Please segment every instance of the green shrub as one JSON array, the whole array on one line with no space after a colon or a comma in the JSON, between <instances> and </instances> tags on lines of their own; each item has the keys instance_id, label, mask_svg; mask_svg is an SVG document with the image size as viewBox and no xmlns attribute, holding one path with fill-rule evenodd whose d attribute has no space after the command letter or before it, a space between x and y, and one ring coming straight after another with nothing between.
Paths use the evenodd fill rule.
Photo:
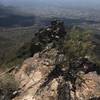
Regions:
<instances>
[{"instance_id":1,"label":"green shrub","mask_svg":"<svg viewBox=\"0 0 100 100\"><path fill-rule=\"evenodd\" d=\"M0 100L11 100L11 99L13 96L13 92L17 91L18 89L18 82L16 82L13 76L8 74L5 75L1 77L0 78Z\"/></svg>"},{"instance_id":2,"label":"green shrub","mask_svg":"<svg viewBox=\"0 0 100 100\"><path fill-rule=\"evenodd\" d=\"M92 60L95 59L95 53L93 51L95 46L93 45L91 36L92 36L91 32L89 31L85 31L73 30L67 35L67 39L65 41L64 46L64 50L66 57L66 59L68 63L73 62L73 60L81 57L83 58L87 56L88 57Z\"/></svg>"}]
</instances>

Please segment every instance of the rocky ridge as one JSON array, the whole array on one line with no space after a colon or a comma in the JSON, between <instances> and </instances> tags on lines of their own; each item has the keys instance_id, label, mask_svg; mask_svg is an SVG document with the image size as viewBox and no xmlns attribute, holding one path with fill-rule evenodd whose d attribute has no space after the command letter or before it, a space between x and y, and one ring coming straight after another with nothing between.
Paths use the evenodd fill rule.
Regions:
<instances>
[{"instance_id":1,"label":"rocky ridge","mask_svg":"<svg viewBox=\"0 0 100 100\"><path fill-rule=\"evenodd\" d=\"M35 39L34 37L32 44L32 49L31 47L33 57L26 59L21 67L18 71L14 71L13 74L14 74L16 79L19 83L19 87L18 96L12 99L15 100L99 100L100 98L100 87L99 89L100 81L100 77L98 71L98 69L95 69L91 67L85 71L83 70L79 70L77 74L77 77L79 78L73 78L76 74L74 76L74 71L76 71L72 68L68 68L66 65L66 68L63 68L64 64L62 66L62 61L64 61L64 56L61 52L61 49L59 49L59 43L63 43L64 42L60 40L63 40L66 34L63 23L64 22L54 21L52 23L51 21L51 26L46 28L47 29L41 29L38 34L37 32ZM84 63L88 64L87 63L88 59L84 59L86 60ZM90 65L93 66L95 66L94 65L89 62ZM83 63L84 58L83 60L82 58L82 63ZM60 34L63 32L65 34ZM81 62L80 59L79 62ZM84 68L84 66L81 67Z\"/></svg>"},{"instance_id":2,"label":"rocky ridge","mask_svg":"<svg viewBox=\"0 0 100 100\"><path fill-rule=\"evenodd\" d=\"M100 87L99 89L100 81L100 76L98 76L95 72L91 72L82 76L85 82L81 83L81 82L82 81L77 79L76 83L76 95L71 89L72 85L69 81L65 82L62 75L60 74L62 73L60 69L60 68L55 67L55 61L50 59L50 58L48 59L47 55L44 53L42 57L39 57L39 53L38 53L34 55L34 57L27 59L23 64L21 68L15 75L16 81L17 79L20 83L20 92L19 96L14 99L15 100L75 100L76 97L77 99L78 100L87 100L91 99L93 97L99 97L100 95ZM51 58L56 56L57 52L56 50L52 50L49 52L45 52L48 54L51 52L53 53L48 56L51 57ZM69 98L69 90L71 94ZM67 86L66 83L68 84L69 84L70 87ZM98 99L92 99L95 100L100 100ZM55 51L55 53L53 52ZM53 71L55 72L52 72Z\"/></svg>"}]
</instances>

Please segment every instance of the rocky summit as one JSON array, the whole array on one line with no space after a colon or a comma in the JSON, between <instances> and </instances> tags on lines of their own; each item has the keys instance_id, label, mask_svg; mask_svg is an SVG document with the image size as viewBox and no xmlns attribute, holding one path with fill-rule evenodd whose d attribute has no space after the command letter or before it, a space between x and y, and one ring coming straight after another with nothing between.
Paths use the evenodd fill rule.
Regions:
<instances>
[{"instance_id":1,"label":"rocky summit","mask_svg":"<svg viewBox=\"0 0 100 100\"><path fill-rule=\"evenodd\" d=\"M12 73L19 84L19 87L17 91L14 92L16 92L16 96L11 99L14 100L100 100L100 67L98 66L93 62L89 59L84 57L84 58L81 57L76 59L69 64L69 67L66 63L66 57L63 51L63 50L62 46L64 42L65 36L67 36L67 32L65 30L64 25L65 24L61 21L54 20L56 21L52 21L50 26L47 27L39 30L40 31L36 33L35 36L32 41L31 48L31 57L25 60L20 68L13 71Z\"/></svg>"}]
</instances>

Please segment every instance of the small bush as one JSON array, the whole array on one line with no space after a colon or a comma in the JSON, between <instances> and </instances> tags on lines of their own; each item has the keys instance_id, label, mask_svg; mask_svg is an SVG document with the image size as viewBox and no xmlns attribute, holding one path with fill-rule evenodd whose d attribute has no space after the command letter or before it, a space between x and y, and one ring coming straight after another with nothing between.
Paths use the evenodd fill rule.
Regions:
<instances>
[{"instance_id":1,"label":"small bush","mask_svg":"<svg viewBox=\"0 0 100 100\"><path fill-rule=\"evenodd\" d=\"M7 74L1 77L0 78L0 100L11 100L11 99L13 96L13 92L18 90L18 83L17 83L12 75Z\"/></svg>"},{"instance_id":2,"label":"small bush","mask_svg":"<svg viewBox=\"0 0 100 100\"><path fill-rule=\"evenodd\" d=\"M91 32L87 31L84 31L82 32L78 30L73 30L69 33L71 34L68 34L67 41L66 39L64 45L64 49L66 57L66 58L68 62L69 63L73 62L74 59L82 57L83 58L87 56L93 60L95 59L95 53L93 52L95 45L93 44L91 38L92 40L92 36Z\"/></svg>"}]
</instances>

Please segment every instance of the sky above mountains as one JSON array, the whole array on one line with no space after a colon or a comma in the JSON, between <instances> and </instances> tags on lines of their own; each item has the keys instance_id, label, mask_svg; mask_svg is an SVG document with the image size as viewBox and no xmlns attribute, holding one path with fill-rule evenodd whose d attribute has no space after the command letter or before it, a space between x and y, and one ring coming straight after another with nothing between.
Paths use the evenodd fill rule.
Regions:
<instances>
[{"instance_id":1,"label":"sky above mountains","mask_svg":"<svg viewBox=\"0 0 100 100\"><path fill-rule=\"evenodd\" d=\"M33 7L44 6L42 7L49 6L56 6L60 7L58 6L63 7L81 7L86 8L84 7L91 8L99 8L100 4L100 0L0 0L0 4L1 3L5 5L15 6L19 7L17 6L22 7Z\"/></svg>"}]
</instances>

